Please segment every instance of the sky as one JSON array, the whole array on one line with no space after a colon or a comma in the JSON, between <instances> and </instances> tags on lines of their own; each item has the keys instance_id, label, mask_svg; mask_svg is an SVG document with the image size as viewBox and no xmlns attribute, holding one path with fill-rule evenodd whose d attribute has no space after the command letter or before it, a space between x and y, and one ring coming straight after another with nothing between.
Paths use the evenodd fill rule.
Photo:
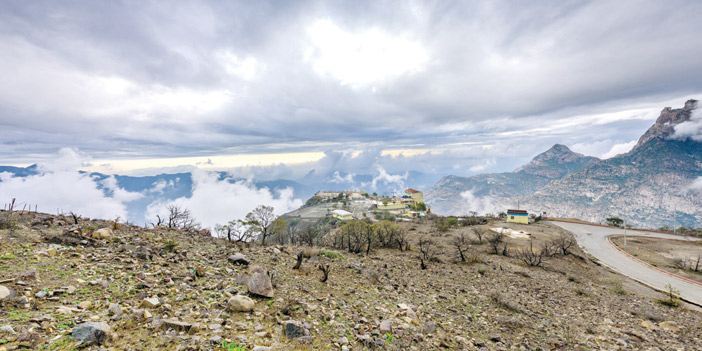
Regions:
<instances>
[{"instance_id":1,"label":"sky","mask_svg":"<svg viewBox=\"0 0 702 351\"><path fill-rule=\"evenodd\" d=\"M234 176L294 179L318 167L340 168L352 173L372 172L380 166L392 175L414 170L437 175L461 175L512 170L559 142L578 152L604 158L628 151L665 106L681 107L688 98L702 98L702 1L406 1L48 1L7 0L0 5L0 165L23 165L53 161L65 147L76 151L84 160L75 167L112 174L142 175L187 170L229 170Z\"/></svg>"}]
</instances>

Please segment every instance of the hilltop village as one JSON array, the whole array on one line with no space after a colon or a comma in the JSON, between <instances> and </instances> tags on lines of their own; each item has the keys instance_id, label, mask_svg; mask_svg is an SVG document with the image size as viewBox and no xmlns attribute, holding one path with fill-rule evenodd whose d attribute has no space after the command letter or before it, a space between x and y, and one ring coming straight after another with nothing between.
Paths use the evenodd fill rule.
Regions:
<instances>
[{"instance_id":1,"label":"hilltop village","mask_svg":"<svg viewBox=\"0 0 702 351\"><path fill-rule=\"evenodd\" d=\"M385 195L371 194L362 190L324 191L320 191L310 198L302 209L298 210L304 213L314 214L316 218L325 214L341 220L362 219L366 218L375 219L384 219L388 217L402 219L421 218L431 213L431 209L424 203L423 192L408 187L402 194Z\"/></svg>"}]
</instances>

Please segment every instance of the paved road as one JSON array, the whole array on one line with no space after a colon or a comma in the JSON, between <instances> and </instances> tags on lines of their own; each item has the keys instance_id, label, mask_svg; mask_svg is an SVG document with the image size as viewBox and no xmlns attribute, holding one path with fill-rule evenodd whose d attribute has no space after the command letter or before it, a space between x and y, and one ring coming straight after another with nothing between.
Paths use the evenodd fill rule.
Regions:
<instances>
[{"instance_id":1,"label":"paved road","mask_svg":"<svg viewBox=\"0 0 702 351\"><path fill-rule=\"evenodd\" d=\"M666 284L671 284L674 288L679 290L682 298L687 301L702 306L702 285L697 285L661 272L645 265L629 257L613 247L606 238L611 235L624 234L622 229L564 222L550 222L574 234L580 246L602 263L627 276L661 291L666 291ZM698 238L684 238L680 236L658 233L638 231L627 231L627 234L668 239L702 240Z\"/></svg>"}]
</instances>

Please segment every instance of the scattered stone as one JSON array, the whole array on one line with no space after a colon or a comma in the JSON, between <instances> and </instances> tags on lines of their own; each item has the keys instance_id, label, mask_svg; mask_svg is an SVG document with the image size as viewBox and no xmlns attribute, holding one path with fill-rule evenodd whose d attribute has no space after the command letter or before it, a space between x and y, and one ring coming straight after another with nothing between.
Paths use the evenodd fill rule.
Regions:
<instances>
[{"instance_id":1,"label":"scattered stone","mask_svg":"<svg viewBox=\"0 0 702 351\"><path fill-rule=\"evenodd\" d=\"M108 309L108 315L113 316L120 316L122 313L122 309L120 305L115 303L114 303L110 305Z\"/></svg>"},{"instance_id":2,"label":"scattered stone","mask_svg":"<svg viewBox=\"0 0 702 351\"><path fill-rule=\"evenodd\" d=\"M649 330L659 330L660 328L655 324L647 320L643 320L645 321L642 321L641 325Z\"/></svg>"},{"instance_id":3,"label":"scattered stone","mask_svg":"<svg viewBox=\"0 0 702 351\"><path fill-rule=\"evenodd\" d=\"M392 334L392 326L391 321L386 319L387 320L383 320L379 325L379 330L381 335L388 334Z\"/></svg>"},{"instance_id":4,"label":"scattered stone","mask_svg":"<svg viewBox=\"0 0 702 351\"><path fill-rule=\"evenodd\" d=\"M302 325L297 322L293 321L289 321L285 323L284 333L288 339L292 339L300 337L305 336L305 329Z\"/></svg>"},{"instance_id":5,"label":"scattered stone","mask_svg":"<svg viewBox=\"0 0 702 351\"><path fill-rule=\"evenodd\" d=\"M77 307L85 310L86 309L90 308L92 304L92 302L88 300L84 301L83 301L78 304Z\"/></svg>"},{"instance_id":6,"label":"scattered stone","mask_svg":"<svg viewBox=\"0 0 702 351\"><path fill-rule=\"evenodd\" d=\"M674 333L678 333L681 329L679 325L677 325L677 323L673 321L666 321L659 323L659 327L664 330L667 331Z\"/></svg>"},{"instance_id":7,"label":"scattered stone","mask_svg":"<svg viewBox=\"0 0 702 351\"><path fill-rule=\"evenodd\" d=\"M425 323L423 328L423 332L429 334L434 333L437 329L437 327L435 323L431 321Z\"/></svg>"},{"instance_id":8,"label":"scattered stone","mask_svg":"<svg viewBox=\"0 0 702 351\"><path fill-rule=\"evenodd\" d=\"M228 261L233 264L242 265L249 265L249 261L243 254L239 253L232 254L234 255L229 256Z\"/></svg>"},{"instance_id":9,"label":"scattered stone","mask_svg":"<svg viewBox=\"0 0 702 351\"><path fill-rule=\"evenodd\" d=\"M79 341L79 346L101 345L103 342L111 337L112 331L111 327L107 324L102 322L87 322L76 326L73 330L72 337Z\"/></svg>"},{"instance_id":10,"label":"scattered stone","mask_svg":"<svg viewBox=\"0 0 702 351\"><path fill-rule=\"evenodd\" d=\"M172 329L176 331L181 331L186 332L191 328L192 324L184 322L178 320L173 318L174 319L165 319L161 322L163 322L161 326L162 329Z\"/></svg>"},{"instance_id":11,"label":"scattered stone","mask_svg":"<svg viewBox=\"0 0 702 351\"><path fill-rule=\"evenodd\" d=\"M254 310L255 302L251 298L241 295L236 295L228 300L227 307L230 311L235 312L249 312Z\"/></svg>"},{"instance_id":12,"label":"scattered stone","mask_svg":"<svg viewBox=\"0 0 702 351\"><path fill-rule=\"evenodd\" d=\"M143 300L139 306L141 308L154 308L160 305L160 301L159 299L155 297L150 297L152 298L147 298Z\"/></svg>"},{"instance_id":13,"label":"scattered stone","mask_svg":"<svg viewBox=\"0 0 702 351\"><path fill-rule=\"evenodd\" d=\"M0 334L6 334L15 335L16 333L12 327L8 325L3 325L5 326L0 327Z\"/></svg>"}]
</instances>

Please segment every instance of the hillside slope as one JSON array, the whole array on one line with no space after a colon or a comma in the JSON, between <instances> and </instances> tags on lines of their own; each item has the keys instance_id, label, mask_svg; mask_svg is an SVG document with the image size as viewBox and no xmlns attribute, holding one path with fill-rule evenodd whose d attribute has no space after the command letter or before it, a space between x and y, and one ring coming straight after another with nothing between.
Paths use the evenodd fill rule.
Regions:
<instances>
[{"instance_id":1,"label":"hillside slope","mask_svg":"<svg viewBox=\"0 0 702 351\"><path fill-rule=\"evenodd\" d=\"M0 349L74 350L75 342L85 335L87 321L111 331L111 336L84 350L232 350L236 344L239 350L367 350L501 350L524 349L560 350L619 349L702 349L702 314L682 308L672 309L654 302L660 295L629 281L582 257L583 253L547 258L544 269L524 266L517 258L489 254L490 245L475 245L469 250L471 264L459 262L451 240L470 228L462 228L436 233L431 222L404 224L412 246L417 247L420 235L430 239L435 250L426 270L419 269L419 252L375 249L368 256L308 248L312 256L297 270L293 269L300 247L286 246L267 247L235 245L224 240L186 232L123 226L106 239L92 239L76 234L112 225L109 221L81 220L74 226L70 217L15 213L12 217L19 227L0 231ZM268 276L260 271L269 271L273 284L272 299L255 295L247 282ZM537 243L557 236L561 231L543 222L528 227ZM331 268L328 282L320 282L319 264ZM509 240L511 253L528 239ZM250 261L248 266L235 263L235 253Z\"/></svg>"}]
</instances>

